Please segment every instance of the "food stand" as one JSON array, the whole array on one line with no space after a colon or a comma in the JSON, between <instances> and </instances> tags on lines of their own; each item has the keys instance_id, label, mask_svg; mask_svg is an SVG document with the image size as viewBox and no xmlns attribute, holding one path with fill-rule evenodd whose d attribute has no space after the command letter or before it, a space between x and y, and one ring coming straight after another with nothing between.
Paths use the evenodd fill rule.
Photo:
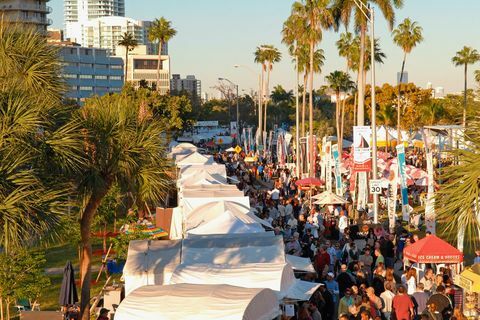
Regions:
<instances>
[{"instance_id":1,"label":"food stand","mask_svg":"<svg viewBox=\"0 0 480 320\"><path fill-rule=\"evenodd\" d=\"M480 264L475 264L471 266L464 269L460 274L455 277L455 284L463 289L463 311L464 315L470 319L480 319Z\"/></svg>"}]
</instances>

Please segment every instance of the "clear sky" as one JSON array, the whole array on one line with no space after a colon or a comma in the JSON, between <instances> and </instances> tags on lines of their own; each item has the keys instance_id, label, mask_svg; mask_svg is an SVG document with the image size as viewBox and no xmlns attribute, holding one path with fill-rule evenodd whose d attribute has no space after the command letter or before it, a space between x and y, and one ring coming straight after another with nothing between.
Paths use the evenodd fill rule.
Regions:
<instances>
[{"instance_id":1,"label":"clear sky","mask_svg":"<svg viewBox=\"0 0 480 320\"><path fill-rule=\"evenodd\" d=\"M257 45L266 44L273 44L281 50L283 55L281 62L274 66L270 83L281 84L288 89L294 88L295 78L294 69L285 47L281 42L281 26L289 14L293 0L126 0L126 16L141 20L151 20L162 15L171 21L179 33L169 44L169 53L171 57L171 71L182 75L193 74L202 81L202 91L212 93L218 77L225 77L238 84L241 90L249 91L258 87L258 80L245 68L235 69L234 64L246 65L259 72L261 68L253 63L253 53ZM409 81L425 88L427 82L432 82L434 87L441 86L445 88L445 92L460 92L463 87L463 68L455 68L450 59L465 45L472 46L480 50L480 0L404 0L405 4L403 8L397 11L397 23L408 17L418 22L423 27L425 40L407 58L406 70L409 74ZM388 55L384 65L377 66L377 85L385 82L396 83L396 72L401 69L402 51L393 44L390 31L380 13L377 9L376 37L380 38L381 49ZM339 57L335 45L339 35L333 32L326 32L320 45L325 50L326 60L322 74L315 79L316 88L324 83L325 74L338 69L344 69L345 61ZM62 28L63 24L63 0L51 0L49 4L53 9L53 13L49 16L54 22L52 27ZM475 86L472 74L474 69L480 69L480 63L470 67L469 78L470 87Z\"/></svg>"}]
</instances>

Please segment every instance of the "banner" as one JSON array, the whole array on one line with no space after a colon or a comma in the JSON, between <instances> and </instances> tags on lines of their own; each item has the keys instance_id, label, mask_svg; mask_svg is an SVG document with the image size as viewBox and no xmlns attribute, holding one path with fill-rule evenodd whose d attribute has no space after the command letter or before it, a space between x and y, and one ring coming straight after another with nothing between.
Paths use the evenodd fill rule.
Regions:
<instances>
[{"instance_id":1,"label":"banner","mask_svg":"<svg viewBox=\"0 0 480 320\"><path fill-rule=\"evenodd\" d=\"M322 142L321 150L320 167L321 172L320 173L320 178L324 181L326 181L326 141L326 137L323 137Z\"/></svg>"},{"instance_id":2,"label":"banner","mask_svg":"<svg viewBox=\"0 0 480 320\"><path fill-rule=\"evenodd\" d=\"M368 192L367 194L368 189L367 182L367 173L362 171L358 173L358 193L357 206L357 210L364 210L367 206L367 198Z\"/></svg>"},{"instance_id":3,"label":"banner","mask_svg":"<svg viewBox=\"0 0 480 320\"><path fill-rule=\"evenodd\" d=\"M371 171L372 166L371 151L370 145L371 137L371 127L367 126L354 126L353 129L354 161L353 166L355 171L360 172L367 172Z\"/></svg>"},{"instance_id":4,"label":"banner","mask_svg":"<svg viewBox=\"0 0 480 320\"><path fill-rule=\"evenodd\" d=\"M435 209L434 186L434 176L433 159L433 155L431 151L426 154L427 170L427 175L428 183L426 203L425 210L425 218L426 230L431 232L432 234L436 234L436 222Z\"/></svg>"},{"instance_id":5,"label":"banner","mask_svg":"<svg viewBox=\"0 0 480 320\"><path fill-rule=\"evenodd\" d=\"M231 121L230 124L230 134L232 137L236 137L238 133L237 126L237 122L235 121Z\"/></svg>"},{"instance_id":6,"label":"banner","mask_svg":"<svg viewBox=\"0 0 480 320\"><path fill-rule=\"evenodd\" d=\"M262 144L262 135L258 127L255 134L255 144L257 147L258 149Z\"/></svg>"},{"instance_id":7,"label":"banner","mask_svg":"<svg viewBox=\"0 0 480 320\"><path fill-rule=\"evenodd\" d=\"M389 179L388 186L387 201L387 205L389 224L389 228L391 232L395 229L396 217L396 205L397 197L398 179L397 175L398 175L397 169L394 165L390 171L388 179Z\"/></svg>"},{"instance_id":8,"label":"banner","mask_svg":"<svg viewBox=\"0 0 480 320\"><path fill-rule=\"evenodd\" d=\"M408 192L407 179L406 170L405 149L404 144L396 145L397 154L398 172L398 176L400 184L401 191L402 217L403 221L409 221L408 198Z\"/></svg>"},{"instance_id":9,"label":"banner","mask_svg":"<svg viewBox=\"0 0 480 320\"><path fill-rule=\"evenodd\" d=\"M332 157L332 146L330 141L327 141L325 147L325 157L326 177L326 181L325 179L326 186L326 190L332 192L332 173L331 169L332 167L331 161Z\"/></svg>"},{"instance_id":10,"label":"banner","mask_svg":"<svg viewBox=\"0 0 480 320\"><path fill-rule=\"evenodd\" d=\"M277 145L276 143L277 151L276 149L277 155L277 161L279 165L284 166L286 162L286 155L284 147L284 135L282 134L278 134L277 139Z\"/></svg>"},{"instance_id":11,"label":"banner","mask_svg":"<svg viewBox=\"0 0 480 320\"><path fill-rule=\"evenodd\" d=\"M332 151L334 162L335 169L336 187L336 194L343 197L342 179L340 171L340 158L338 148L338 144L336 144L332 146Z\"/></svg>"},{"instance_id":12,"label":"banner","mask_svg":"<svg viewBox=\"0 0 480 320\"><path fill-rule=\"evenodd\" d=\"M244 145L244 149L245 153L248 153L248 146L246 133L246 129L244 128L243 127L242 132L241 138Z\"/></svg>"}]
</instances>

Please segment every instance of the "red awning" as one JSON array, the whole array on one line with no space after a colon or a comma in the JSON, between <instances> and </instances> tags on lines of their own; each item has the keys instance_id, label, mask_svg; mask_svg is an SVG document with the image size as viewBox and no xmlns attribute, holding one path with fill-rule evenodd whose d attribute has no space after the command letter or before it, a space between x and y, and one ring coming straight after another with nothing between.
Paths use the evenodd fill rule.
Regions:
<instances>
[{"instance_id":1,"label":"red awning","mask_svg":"<svg viewBox=\"0 0 480 320\"><path fill-rule=\"evenodd\" d=\"M297 186L321 186L325 183L321 180L316 178L310 177L309 178L305 178L297 181L295 182Z\"/></svg>"},{"instance_id":2,"label":"red awning","mask_svg":"<svg viewBox=\"0 0 480 320\"><path fill-rule=\"evenodd\" d=\"M429 235L406 247L403 252L405 258L418 263L461 263L463 260L463 253L445 241L434 235Z\"/></svg>"}]
</instances>

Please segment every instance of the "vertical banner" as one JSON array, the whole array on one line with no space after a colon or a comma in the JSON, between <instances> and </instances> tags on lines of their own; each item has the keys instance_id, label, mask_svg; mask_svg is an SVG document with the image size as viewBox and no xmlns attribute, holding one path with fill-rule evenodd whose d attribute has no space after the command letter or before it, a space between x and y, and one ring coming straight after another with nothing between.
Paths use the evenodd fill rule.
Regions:
<instances>
[{"instance_id":1,"label":"vertical banner","mask_svg":"<svg viewBox=\"0 0 480 320\"><path fill-rule=\"evenodd\" d=\"M242 133L241 137L244 145L244 149L245 153L248 153L248 146L246 132L246 128L244 128L242 129Z\"/></svg>"},{"instance_id":2,"label":"vertical banner","mask_svg":"<svg viewBox=\"0 0 480 320\"><path fill-rule=\"evenodd\" d=\"M325 151L325 157L326 177L326 181L325 179L326 186L326 190L332 192L332 172L331 170L332 166L331 162L332 156L332 148L331 141L327 141L329 142L326 142Z\"/></svg>"},{"instance_id":3,"label":"vertical banner","mask_svg":"<svg viewBox=\"0 0 480 320\"><path fill-rule=\"evenodd\" d=\"M230 133L232 137L236 138L238 137L238 133L237 122L235 121L231 121L230 124Z\"/></svg>"},{"instance_id":4,"label":"vertical banner","mask_svg":"<svg viewBox=\"0 0 480 320\"><path fill-rule=\"evenodd\" d=\"M371 139L371 127L367 126L354 126L353 129L354 161L353 164L354 170L358 172L367 172L371 171L372 166L371 151L370 143Z\"/></svg>"},{"instance_id":5,"label":"vertical banner","mask_svg":"<svg viewBox=\"0 0 480 320\"><path fill-rule=\"evenodd\" d=\"M339 155L338 144L336 144L332 146L332 152L334 161L336 185L336 194L339 196L343 196L342 180L340 170L340 157Z\"/></svg>"},{"instance_id":6,"label":"vertical banner","mask_svg":"<svg viewBox=\"0 0 480 320\"><path fill-rule=\"evenodd\" d=\"M322 140L321 152L320 169L321 169L320 176L323 181L326 181L326 146L327 140L326 142L326 137L323 137Z\"/></svg>"},{"instance_id":7,"label":"vertical banner","mask_svg":"<svg viewBox=\"0 0 480 320\"><path fill-rule=\"evenodd\" d=\"M432 234L436 234L436 222L435 209L434 186L434 176L433 159L433 155L431 151L426 154L427 170L427 175L428 183L426 203L425 210L425 218L426 230L431 232Z\"/></svg>"},{"instance_id":8,"label":"vertical banner","mask_svg":"<svg viewBox=\"0 0 480 320\"><path fill-rule=\"evenodd\" d=\"M277 160L279 165L284 166L286 162L286 155L284 147L284 135L281 133L279 133L277 137L277 146L276 144L277 150Z\"/></svg>"},{"instance_id":9,"label":"vertical banner","mask_svg":"<svg viewBox=\"0 0 480 320\"><path fill-rule=\"evenodd\" d=\"M397 170L399 169L392 165L393 168L390 171L388 179L389 179L388 185L387 204L388 215L389 223L389 228L391 232L395 229L396 217L396 203L397 199L398 177L398 173Z\"/></svg>"},{"instance_id":10,"label":"vertical banner","mask_svg":"<svg viewBox=\"0 0 480 320\"><path fill-rule=\"evenodd\" d=\"M400 182L402 206L402 217L403 221L409 221L408 195L407 178L406 171L405 148L403 143L396 146L397 153L398 173L398 178Z\"/></svg>"},{"instance_id":11,"label":"vertical banner","mask_svg":"<svg viewBox=\"0 0 480 320\"><path fill-rule=\"evenodd\" d=\"M367 198L368 194L367 193L368 189L367 184L367 173L362 171L358 173L358 191L357 206L357 210L364 210L367 206Z\"/></svg>"}]
</instances>

